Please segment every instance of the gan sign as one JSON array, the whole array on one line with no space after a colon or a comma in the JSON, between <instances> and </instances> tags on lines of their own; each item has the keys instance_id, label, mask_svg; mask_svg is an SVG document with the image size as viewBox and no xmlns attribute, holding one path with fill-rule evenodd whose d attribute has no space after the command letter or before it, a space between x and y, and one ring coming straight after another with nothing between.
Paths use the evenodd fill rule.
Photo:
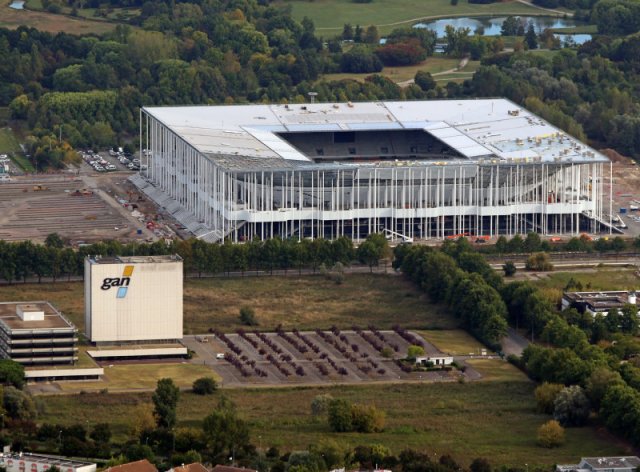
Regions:
<instances>
[{"instance_id":1,"label":"gan sign","mask_svg":"<svg viewBox=\"0 0 640 472\"><path fill-rule=\"evenodd\" d=\"M126 265L123 270L122 277L118 278L104 278L101 286L101 290L108 290L112 287L118 287L116 298L125 298L127 294L129 285L134 268L134 266L130 265Z\"/></svg>"}]
</instances>

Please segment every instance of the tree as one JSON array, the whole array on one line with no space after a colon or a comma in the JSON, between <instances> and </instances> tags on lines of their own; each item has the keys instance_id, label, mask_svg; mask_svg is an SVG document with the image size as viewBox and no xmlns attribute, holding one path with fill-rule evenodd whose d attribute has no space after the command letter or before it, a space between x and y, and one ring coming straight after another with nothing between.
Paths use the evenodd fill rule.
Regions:
<instances>
[{"instance_id":1,"label":"tree","mask_svg":"<svg viewBox=\"0 0 640 472\"><path fill-rule=\"evenodd\" d=\"M527 29L525 36L525 41L527 45L529 50L533 50L538 48L538 41L534 26L532 22L530 22Z\"/></svg>"},{"instance_id":2,"label":"tree","mask_svg":"<svg viewBox=\"0 0 640 472\"><path fill-rule=\"evenodd\" d=\"M321 415L327 413L329 404L334 398L329 394L321 394L314 397L311 404L311 410L312 414L316 416Z\"/></svg>"},{"instance_id":3,"label":"tree","mask_svg":"<svg viewBox=\"0 0 640 472\"><path fill-rule=\"evenodd\" d=\"M234 456L236 451L249 444L249 431L245 422L238 417L235 407L231 402L224 397L222 397L216 409L204 419L202 427L208 448L213 458L221 456L222 454Z\"/></svg>"},{"instance_id":4,"label":"tree","mask_svg":"<svg viewBox=\"0 0 640 472\"><path fill-rule=\"evenodd\" d=\"M365 433L379 432L383 431L385 423L385 413L372 405L361 405L357 404L351 406L352 426L354 431Z\"/></svg>"},{"instance_id":5,"label":"tree","mask_svg":"<svg viewBox=\"0 0 640 472\"><path fill-rule=\"evenodd\" d=\"M423 356L425 352L423 347L422 346L414 345L410 345L408 348L407 359L414 360L419 356Z\"/></svg>"},{"instance_id":6,"label":"tree","mask_svg":"<svg viewBox=\"0 0 640 472\"><path fill-rule=\"evenodd\" d=\"M541 425L538 430L537 437L538 443L541 447L552 448L561 446L565 440L565 433L563 428L557 420L551 420Z\"/></svg>"},{"instance_id":7,"label":"tree","mask_svg":"<svg viewBox=\"0 0 640 472\"><path fill-rule=\"evenodd\" d=\"M368 26L365 32L363 39L364 42L370 44L377 44L379 43L380 37L377 27L375 25L371 25L369 26Z\"/></svg>"},{"instance_id":8,"label":"tree","mask_svg":"<svg viewBox=\"0 0 640 472\"><path fill-rule=\"evenodd\" d=\"M217 383L213 377L204 377L196 379L193 383L192 388L193 392L199 395L209 395L214 393L217 389Z\"/></svg>"},{"instance_id":9,"label":"tree","mask_svg":"<svg viewBox=\"0 0 640 472\"><path fill-rule=\"evenodd\" d=\"M0 360L0 383L7 385L12 385L20 390L24 386L25 378L25 374L24 367L19 363L9 359Z\"/></svg>"},{"instance_id":10,"label":"tree","mask_svg":"<svg viewBox=\"0 0 640 472\"><path fill-rule=\"evenodd\" d=\"M607 367L599 367L593 371L587 380L586 385L586 393L589 399L596 410L599 410L602 401L609 388L616 385L624 385L624 382L619 373L611 370Z\"/></svg>"},{"instance_id":11,"label":"tree","mask_svg":"<svg viewBox=\"0 0 640 472\"><path fill-rule=\"evenodd\" d=\"M555 406L555 401L559 393L563 390L564 386L561 384L557 384L545 382L536 388L534 393L535 395L537 406L537 410L542 413L549 414L553 414Z\"/></svg>"},{"instance_id":12,"label":"tree","mask_svg":"<svg viewBox=\"0 0 640 472\"><path fill-rule=\"evenodd\" d=\"M590 410L590 405L589 400L580 386L576 385L569 386L571 387L566 387L558 393L554 405L554 419L564 426L580 426L586 423Z\"/></svg>"},{"instance_id":13,"label":"tree","mask_svg":"<svg viewBox=\"0 0 640 472\"><path fill-rule=\"evenodd\" d=\"M64 243L62 239L58 233L51 233L49 234L48 234L45 240L45 246L49 248L53 248L60 249L64 247Z\"/></svg>"},{"instance_id":14,"label":"tree","mask_svg":"<svg viewBox=\"0 0 640 472\"><path fill-rule=\"evenodd\" d=\"M551 262L548 254L543 252L539 252L530 255L527 259L525 266L526 270L537 271L549 271L553 270L553 266Z\"/></svg>"},{"instance_id":15,"label":"tree","mask_svg":"<svg viewBox=\"0 0 640 472\"><path fill-rule=\"evenodd\" d=\"M622 332L635 336L638 332L639 326L638 309L636 305L632 304L625 304L622 309L622 312L620 318L620 328Z\"/></svg>"},{"instance_id":16,"label":"tree","mask_svg":"<svg viewBox=\"0 0 640 472\"><path fill-rule=\"evenodd\" d=\"M165 378L158 380L156 389L152 397L154 405L154 413L158 427L172 428L176 422L176 410L179 397L179 389L170 378Z\"/></svg>"},{"instance_id":17,"label":"tree","mask_svg":"<svg viewBox=\"0 0 640 472\"><path fill-rule=\"evenodd\" d=\"M351 403L343 399L334 399L329 402L327 416L329 426L332 431L337 432L348 432L353 430L352 413L351 414L352 407Z\"/></svg>"},{"instance_id":18,"label":"tree","mask_svg":"<svg viewBox=\"0 0 640 472\"><path fill-rule=\"evenodd\" d=\"M94 425L94 426L90 434L91 439L98 443L109 443L112 434L109 423L98 423Z\"/></svg>"},{"instance_id":19,"label":"tree","mask_svg":"<svg viewBox=\"0 0 640 472\"><path fill-rule=\"evenodd\" d=\"M414 78L415 84L419 86L423 91L427 92L427 91L435 89L437 83L430 73L426 71L420 70L416 74Z\"/></svg>"},{"instance_id":20,"label":"tree","mask_svg":"<svg viewBox=\"0 0 640 472\"><path fill-rule=\"evenodd\" d=\"M244 325L251 326L257 326L258 322L255 315L255 311L250 307L242 307L240 310L240 320Z\"/></svg>"},{"instance_id":21,"label":"tree","mask_svg":"<svg viewBox=\"0 0 640 472\"><path fill-rule=\"evenodd\" d=\"M142 403L136 407L130 416L129 433L132 437L141 440L143 436L150 434L156 428L156 421L154 415L152 406L147 403Z\"/></svg>"},{"instance_id":22,"label":"tree","mask_svg":"<svg viewBox=\"0 0 640 472\"><path fill-rule=\"evenodd\" d=\"M511 261L507 261L503 266L503 270L504 272L506 277L510 277L514 275L516 273L517 269L515 264Z\"/></svg>"},{"instance_id":23,"label":"tree","mask_svg":"<svg viewBox=\"0 0 640 472\"><path fill-rule=\"evenodd\" d=\"M491 466L488 460L484 458L475 458L470 465L470 471L473 472L491 472L492 470Z\"/></svg>"},{"instance_id":24,"label":"tree","mask_svg":"<svg viewBox=\"0 0 640 472\"><path fill-rule=\"evenodd\" d=\"M37 413L32 397L28 393L11 386L6 386L3 390L3 406L6 413L10 418L18 420L35 420Z\"/></svg>"}]
</instances>

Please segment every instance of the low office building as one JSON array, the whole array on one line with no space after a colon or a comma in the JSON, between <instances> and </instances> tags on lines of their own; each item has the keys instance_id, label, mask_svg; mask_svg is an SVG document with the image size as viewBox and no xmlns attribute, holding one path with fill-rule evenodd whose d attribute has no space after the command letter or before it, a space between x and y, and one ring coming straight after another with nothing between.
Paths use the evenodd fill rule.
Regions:
<instances>
[{"instance_id":1,"label":"low office building","mask_svg":"<svg viewBox=\"0 0 640 472\"><path fill-rule=\"evenodd\" d=\"M47 301L37 301L35 302L0 302L0 357L7 359L11 359L24 365L73 364L77 359L77 328Z\"/></svg>"},{"instance_id":2,"label":"low office building","mask_svg":"<svg viewBox=\"0 0 640 472\"><path fill-rule=\"evenodd\" d=\"M586 457L582 458L579 464L557 465L556 472L635 472L640 466L640 459L636 456L621 456L617 457Z\"/></svg>"},{"instance_id":3,"label":"low office building","mask_svg":"<svg viewBox=\"0 0 640 472\"><path fill-rule=\"evenodd\" d=\"M416 363L425 366L442 366L451 365L454 360L452 356L442 355L430 355L426 356L416 357Z\"/></svg>"},{"instance_id":4,"label":"low office building","mask_svg":"<svg viewBox=\"0 0 640 472\"><path fill-rule=\"evenodd\" d=\"M599 315L606 316L611 309L615 308L621 310L626 304L637 305L637 298L635 291L601 291L599 292L565 292L562 299L562 309L575 308L582 313L586 312L594 316Z\"/></svg>"},{"instance_id":5,"label":"low office building","mask_svg":"<svg viewBox=\"0 0 640 472\"><path fill-rule=\"evenodd\" d=\"M65 457L38 454L22 453L5 453L0 455L0 467L4 467L7 472L45 472L55 466L62 472L96 472L97 468L95 463L69 459Z\"/></svg>"}]
</instances>

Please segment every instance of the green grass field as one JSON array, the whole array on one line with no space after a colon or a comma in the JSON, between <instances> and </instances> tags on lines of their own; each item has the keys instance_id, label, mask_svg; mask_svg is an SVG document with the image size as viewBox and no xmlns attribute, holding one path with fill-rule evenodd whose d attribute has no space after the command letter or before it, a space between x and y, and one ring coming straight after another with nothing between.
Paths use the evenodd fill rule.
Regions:
<instances>
[{"instance_id":1,"label":"green grass field","mask_svg":"<svg viewBox=\"0 0 640 472\"><path fill-rule=\"evenodd\" d=\"M434 330L424 331L416 331L425 339L436 346L441 351L453 355L467 355L471 353L479 354L480 349L487 348L465 331L461 330Z\"/></svg>"},{"instance_id":2,"label":"green grass field","mask_svg":"<svg viewBox=\"0 0 640 472\"><path fill-rule=\"evenodd\" d=\"M578 272L557 272L549 273L546 277L542 277L534 282L538 287L549 289L563 289L567 284L571 278L581 283L584 290L627 290L636 289L640 284L640 279L635 274L636 271L632 269L610 268L600 268L592 271Z\"/></svg>"},{"instance_id":3,"label":"green grass field","mask_svg":"<svg viewBox=\"0 0 640 472\"><path fill-rule=\"evenodd\" d=\"M356 3L351 0L291 0L287 1L281 0L282 4L291 5L293 15L296 19L300 20L306 16L313 20L319 34L329 34L341 32L344 23L361 26L376 25L382 34L386 34L396 27L426 19L444 18L458 16L533 15L542 15L549 16L553 14L516 1L508 1L484 5L478 4L470 4L463 0L459 2L457 6L452 6L450 0L374 0L368 4L362 4Z\"/></svg>"},{"instance_id":4,"label":"green grass field","mask_svg":"<svg viewBox=\"0 0 640 472\"><path fill-rule=\"evenodd\" d=\"M590 427L567 429L567 444L557 449L543 449L536 446L536 429L550 417L536 413L533 392L535 386L520 375L519 379L510 378L509 382L493 381L458 384L402 384L315 388L272 388L225 390L225 394L235 402L241 415L248 421L253 441L257 446L259 440L264 448L275 444L283 451L299 450L326 438L332 438L346 448L364 444L385 444L396 454L407 447L439 455L448 453L466 466L477 456L488 457L492 464L543 466L574 461L585 455L614 455L630 452L603 430ZM109 417L117 440L125 440L130 413L138 404L150 402L150 394L110 394L88 393L83 395L38 397L46 409L40 421L68 424L88 421L92 424ZM375 434L331 433L324 419L311 416L310 404L314 396L325 393L355 402L375 405L386 412L387 424L384 432ZM183 392L178 407L178 426L200 427L202 419L217 405L217 396L203 397Z\"/></svg>"},{"instance_id":5,"label":"green grass field","mask_svg":"<svg viewBox=\"0 0 640 472\"><path fill-rule=\"evenodd\" d=\"M432 74L436 74L456 68L460 62L459 59L435 56L437 57L431 57L419 64L402 67L386 67L379 73L397 83L407 81L413 79L418 71L422 70ZM367 76L372 75L369 73L360 74L348 73L336 73L334 74L326 74L322 76L322 80L329 81L349 79L356 80L363 82ZM462 70L466 75L471 76L479 66L479 61L471 61ZM435 76L436 79L440 76Z\"/></svg>"},{"instance_id":6,"label":"green grass field","mask_svg":"<svg viewBox=\"0 0 640 472\"><path fill-rule=\"evenodd\" d=\"M30 172L34 171L34 167L21 153L18 141L13 131L8 128L0 128L0 153L9 153L14 162L25 171Z\"/></svg>"},{"instance_id":7,"label":"green grass field","mask_svg":"<svg viewBox=\"0 0 640 472\"><path fill-rule=\"evenodd\" d=\"M410 282L399 276L376 274L351 274L346 276L343 284L337 285L321 276L244 278L186 279L184 286L184 321L186 334L207 332L211 326L224 331L232 331L241 327L239 320L239 309L244 306L253 307L260 324L258 328L264 330L273 330L280 323L286 328L310 329L327 328L334 324L342 328L349 328L354 325L365 327L371 323L380 328L388 328L395 324L414 329L449 329L457 327L457 321L448 314L445 307L434 305ZM83 283L79 282L68 283L16 284L9 286L0 286L0 300L10 301L49 300L67 316L82 331L84 327Z\"/></svg>"},{"instance_id":8,"label":"green grass field","mask_svg":"<svg viewBox=\"0 0 640 472\"><path fill-rule=\"evenodd\" d=\"M0 7L0 27L5 27L10 29L14 29L22 25L35 28L39 30L52 33L65 32L72 32L75 34L86 34L90 33L101 34L108 32L114 29L116 24L103 21L97 21L80 18L74 18L69 16L27 9L23 10L17 10L9 8L7 3Z\"/></svg>"}]
</instances>

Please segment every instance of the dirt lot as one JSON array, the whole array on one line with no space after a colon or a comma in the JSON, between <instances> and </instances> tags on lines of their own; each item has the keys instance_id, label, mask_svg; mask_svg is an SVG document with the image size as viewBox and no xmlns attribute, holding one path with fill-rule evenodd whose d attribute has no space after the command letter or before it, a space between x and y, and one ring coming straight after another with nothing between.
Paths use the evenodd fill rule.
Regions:
<instances>
[{"instance_id":1,"label":"dirt lot","mask_svg":"<svg viewBox=\"0 0 640 472\"><path fill-rule=\"evenodd\" d=\"M613 190L612 195L613 199L612 206L614 216L619 215L627 226L624 230L624 236L633 237L640 235L640 212L636 211L631 212L631 206L640 207L640 168L636 165L634 161L612 151L604 153L613 161ZM608 204L609 187L607 178L605 178L605 204ZM620 208L625 208L628 213L620 215ZM605 208L605 213L608 213L608 208Z\"/></svg>"},{"instance_id":2,"label":"dirt lot","mask_svg":"<svg viewBox=\"0 0 640 472\"><path fill-rule=\"evenodd\" d=\"M117 24L103 21L95 21L79 18L73 18L68 16L37 11L23 10L17 10L8 7L8 1L0 7L0 26L12 29L22 25L35 28L39 30L53 33L64 32L78 34L86 34L90 33L101 34L108 32L114 29Z\"/></svg>"},{"instance_id":3,"label":"dirt lot","mask_svg":"<svg viewBox=\"0 0 640 472\"><path fill-rule=\"evenodd\" d=\"M394 331L378 331L377 335L367 329L359 333L350 330L333 332L316 330L300 332L260 333L229 334L218 336L207 335L207 342L202 342L203 336L186 336L183 343L197 354L192 363L211 366L222 379L225 386L310 385L320 384L405 381L454 381L461 375L455 370L448 372L404 372L396 360L406 357L409 343ZM436 354L440 351L415 333L410 333L424 343L426 354ZM391 348L392 358L383 357L374 344ZM224 353L224 358L217 357Z\"/></svg>"}]
</instances>

